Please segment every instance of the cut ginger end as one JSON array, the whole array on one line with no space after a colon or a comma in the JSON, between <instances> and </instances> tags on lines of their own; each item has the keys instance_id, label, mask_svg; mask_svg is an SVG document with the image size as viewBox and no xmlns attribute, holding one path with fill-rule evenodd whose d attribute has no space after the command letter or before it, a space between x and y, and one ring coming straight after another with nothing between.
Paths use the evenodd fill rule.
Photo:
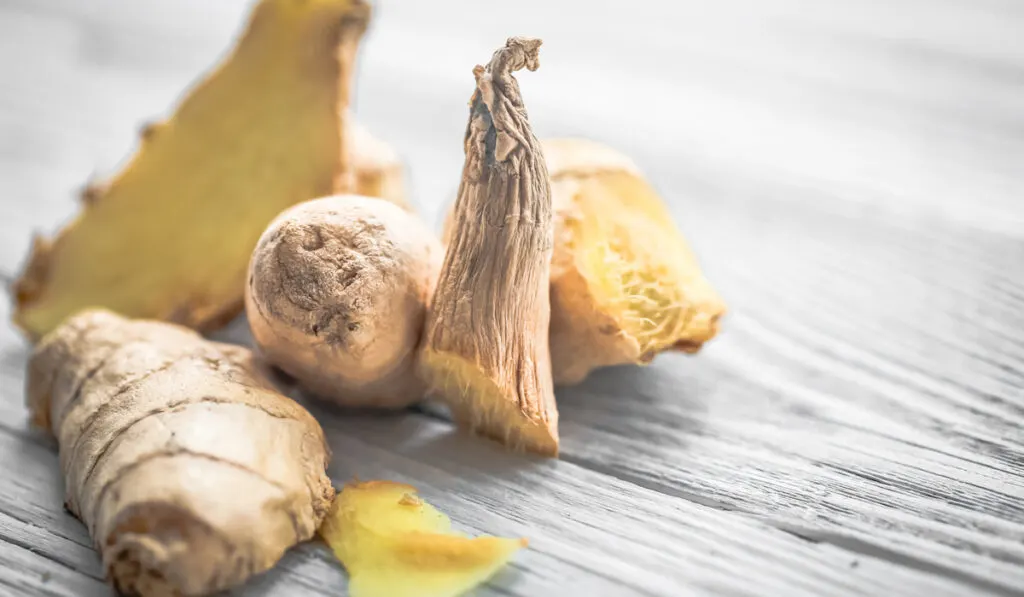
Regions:
<instances>
[{"instance_id":1,"label":"cut ginger end","mask_svg":"<svg viewBox=\"0 0 1024 597\"><path fill-rule=\"evenodd\" d=\"M89 306L102 306L128 316L167 320L202 330L213 329L241 311L248 259L264 227L284 208L308 199L348 190L371 195L399 193L394 183L394 156L377 147L367 153L347 148L367 135L345 131L351 121L347 108L357 50L371 13L365 0L260 0L231 54L183 98L170 119L144 128L138 150L112 180L85 189L82 212L53 240L36 239L22 275L14 285L15 321L31 338L38 339L72 313ZM373 159L388 159L375 175Z\"/></svg>"},{"instance_id":2,"label":"cut ginger end","mask_svg":"<svg viewBox=\"0 0 1024 597\"><path fill-rule=\"evenodd\" d=\"M584 154L583 162L559 161L559 151L552 151L552 191L556 222L556 242L551 275L551 348L553 375L557 384L579 383L593 368L626 363L645 364L667 349L694 353L717 334L719 320L726 310L725 304L704 276L695 257L660 197L627 159L606 148L584 140L550 140L545 145ZM596 148L601 152L588 160L586 150Z\"/></svg>"},{"instance_id":3,"label":"cut ginger end","mask_svg":"<svg viewBox=\"0 0 1024 597\"><path fill-rule=\"evenodd\" d=\"M559 452L559 439L557 427L557 415L554 409L523 409L514 387L500 387L495 381L482 374L475 365L455 355L439 353L425 348L420 357L421 364L434 378L438 394L448 397L447 403L455 420L460 427L473 433L496 440L515 450L526 451L545 456L556 457Z\"/></svg>"},{"instance_id":4,"label":"cut ginger end","mask_svg":"<svg viewBox=\"0 0 1024 597\"><path fill-rule=\"evenodd\" d=\"M350 574L349 592L354 597L455 597L486 581L509 561L513 555L527 543L525 539L512 539L487 536L472 538L452 532L449 518L418 497L416 489L408 485L386 481L371 481L346 485L337 497L319 532Z\"/></svg>"}]
</instances>

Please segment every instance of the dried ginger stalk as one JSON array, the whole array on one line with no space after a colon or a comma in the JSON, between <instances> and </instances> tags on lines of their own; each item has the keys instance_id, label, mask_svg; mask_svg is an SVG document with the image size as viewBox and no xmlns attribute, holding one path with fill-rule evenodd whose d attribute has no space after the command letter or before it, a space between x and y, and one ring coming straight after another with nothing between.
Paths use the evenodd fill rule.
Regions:
<instances>
[{"instance_id":1,"label":"dried ginger stalk","mask_svg":"<svg viewBox=\"0 0 1024 597\"><path fill-rule=\"evenodd\" d=\"M458 424L514 447L550 455L558 452L557 413L553 392L548 344L549 307L548 284L553 239L552 214L548 174L541 147L530 126L517 82L511 73L521 69L537 70L540 40L514 37L496 51L487 67L474 68L476 82L465 139L465 163L455 210L452 234L428 317L422 366L433 390L448 403Z\"/></svg>"}]
</instances>

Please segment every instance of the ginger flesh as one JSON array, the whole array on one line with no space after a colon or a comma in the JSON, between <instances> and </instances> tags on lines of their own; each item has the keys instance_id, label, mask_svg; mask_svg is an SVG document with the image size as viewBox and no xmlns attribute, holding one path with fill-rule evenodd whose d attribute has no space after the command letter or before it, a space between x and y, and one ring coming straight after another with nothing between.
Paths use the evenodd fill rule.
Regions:
<instances>
[{"instance_id":1,"label":"ginger flesh","mask_svg":"<svg viewBox=\"0 0 1024 597\"><path fill-rule=\"evenodd\" d=\"M550 345L554 383L564 385L579 383L597 367L625 364L648 364L660 352L672 350L694 353L717 334L720 318L728 311L722 299L706 279L695 256L660 197L629 158L610 147L581 137L543 140L551 182L555 237L550 282L551 312ZM443 238L449 243L454 217L453 211L446 216Z\"/></svg>"},{"instance_id":2,"label":"ginger flesh","mask_svg":"<svg viewBox=\"0 0 1024 597\"><path fill-rule=\"evenodd\" d=\"M301 201L338 192L353 192L356 180L370 186L366 193L401 193L400 177L396 180L394 157L379 143L350 155L349 143L374 141L365 132L347 133L350 86L358 47L371 12L364 0L261 0L254 8L246 29L227 58L191 89L168 119L145 128L139 147L123 169L106 183L91 185L83 194L83 211L51 241L38 237L15 289L15 321L33 341L58 325L64 318L84 307L102 306L128 316L167 320L205 331L219 326L241 311L248 259L263 229L282 209Z\"/></svg>"},{"instance_id":3,"label":"ginger flesh","mask_svg":"<svg viewBox=\"0 0 1024 597\"><path fill-rule=\"evenodd\" d=\"M344 406L399 408L420 400L425 392L416 365L428 301L433 291L443 252L438 239L415 214L380 199L341 194L305 202L283 211L266 230L253 253L245 295L248 320L261 356L293 377L310 392Z\"/></svg>"},{"instance_id":4,"label":"ginger flesh","mask_svg":"<svg viewBox=\"0 0 1024 597\"><path fill-rule=\"evenodd\" d=\"M312 536L329 509L335 493L325 471L330 456L320 426L303 407L275 391L254 366L251 353L244 348L207 341L189 329L166 323L127 319L106 310L86 310L70 318L41 341L30 360L27 393L34 421L56 435L66 487L66 507L85 523L100 553L108 576L120 592L150 597L203 595L231 587L272 566L289 547Z\"/></svg>"},{"instance_id":5,"label":"ginger flesh","mask_svg":"<svg viewBox=\"0 0 1024 597\"><path fill-rule=\"evenodd\" d=\"M413 486L386 481L346 484L340 493L319 531L350 575L349 592L352 597L455 597L486 581L507 563L517 551L526 546L526 540L485 536L472 538L453 532L449 518L421 499Z\"/></svg>"},{"instance_id":6,"label":"ginger flesh","mask_svg":"<svg viewBox=\"0 0 1024 597\"><path fill-rule=\"evenodd\" d=\"M539 40L513 37L495 53L486 69L480 65L474 69L477 85L472 101L465 142L465 163L448 246L427 321L421 366L433 392L449 405L457 423L473 432L495 439L510 447L552 456L558 453L557 412L554 400L547 339L549 320L548 284L553 232L549 180L541 148L529 125L517 82L511 73L524 67L537 70Z\"/></svg>"},{"instance_id":7,"label":"ginger flesh","mask_svg":"<svg viewBox=\"0 0 1024 597\"><path fill-rule=\"evenodd\" d=\"M581 139L554 139L544 142L549 161L557 233L551 279L551 351L556 384L577 383L596 367L629 363L647 364L659 353L670 349L694 353L717 334L719 320L727 310L722 300L704 276L698 262L661 199L629 159L608 147Z\"/></svg>"}]
</instances>

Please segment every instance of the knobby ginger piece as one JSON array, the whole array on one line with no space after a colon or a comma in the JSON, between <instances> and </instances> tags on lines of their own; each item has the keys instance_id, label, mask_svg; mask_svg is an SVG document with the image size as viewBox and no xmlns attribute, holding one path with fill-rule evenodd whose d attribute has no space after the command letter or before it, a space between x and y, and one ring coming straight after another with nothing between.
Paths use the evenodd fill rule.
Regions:
<instances>
[{"instance_id":1,"label":"knobby ginger piece","mask_svg":"<svg viewBox=\"0 0 1024 597\"><path fill-rule=\"evenodd\" d=\"M355 175L346 140L350 86L357 50L371 13L364 0L261 0L254 8L247 27L229 56L188 93L168 120L145 127L138 150L123 169L108 182L90 186L83 194L83 210L53 241L37 238L22 275L15 285L15 321L35 340L80 308L103 306L127 316L166 320L205 330L225 322L241 311L247 262L260 233L282 209L300 201L353 189ZM381 192L395 193L383 183L374 183Z\"/></svg>"},{"instance_id":2,"label":"knobby ginger piece","mask_svg":"<svg viewBox=\"0 0 1024 597\"><path fill-rule=\"evenodd\" d=\"M70 318L38 343L30 362L26 393L33 420L53 433L58 442L68 509L85 523L101 555L107 576L121 593L146 597L197 596L223 590L273 566L289 547L312 536L329 509L335 492L325 471L330 455L320 426L304 408L273 390L244 348L207 341L191 330L167 323L127 319L106 310L86 310Z\"/></svg>"},{"instance_id":3,"label":"knobby ginger piece","mask_svg":"<svg viewBox=\"0 0 1024 597\"><path fill-rule=\"evenodd\" d=\"M727 311L725 304L703 274L694 255L658 194L645 180L635 162L610 147L582 138L547 139L542 143L550 176L555 227L550 293L551 307L550 345L554 383L565 386L581 382L595 368L623 364L647 364L660 352L676 349L693 354L718 333L719 320ZM450 242L454 211L448 211L442 236L446 244Z\"/></svg>"},{"instance_id":4,"label":"knobby ginger piece","mask_svg":"<svg viewBox=\"0 0 1024 597\"><path fill-rule=\"evenodd\" d=\"M529 124L517 81L510 73L525 68L537 70L540 39L511 38L493 56L488 66L474 68L476 82L465 139L465 163L454 214L450 240L428 316L421 366L432 390L449 405L459 425L515 448L552 456L558 453L557 411L554 399L548 347L549 303L549 274L553 236L550 189L542 149Z\"/></svg>"},{"instance_id":5,"label":"knobby ginger piece","mask_svg":"<svg viewBox=\"0 0 1024 597\"><path fill-rule=\"evenodd\" d=\"M551 274L551 317L550 340L554 379L557 384L580 383L596 367L629 363L646 364L662 351L677 350L692 353L717 334L719 318L727 311L724 302L704 276L695 257L661 199L629 158L606 146L583 139L548 139L544 144L551 179L556 235Z\"/></svg>"},{"instance_id":6,"label":"knobby ginger piece","mask_svg":"<svg viewBox=\"0 0 1024 597\"><path fill-rule=\"evenodd\" d=\"M419 498L413 486L386 481L372 481L345 485L319 531L350 574L349 592L352 597L455 597L486 581L507 563L517 551L527 545L526 540L485 536L472 538L452 532L449 518Z\"/></svg>"},{"instance_id":7,"label":"knobby ginger piece","mask_svg":"<svg viewBox=\"0 0 1024 597\"><path fill-rule=\"evenodd\" d=\"M421 400L425 389L416 367L428 301L433 291L443 253L439 240L415 214L383 200L352 195L340 195L311 200L289 208L279 215L260 238L251 260L245 297L247 318L262 358L286 372L312 393L344 406L400 408Z\"/></svg>"}]
</instances>

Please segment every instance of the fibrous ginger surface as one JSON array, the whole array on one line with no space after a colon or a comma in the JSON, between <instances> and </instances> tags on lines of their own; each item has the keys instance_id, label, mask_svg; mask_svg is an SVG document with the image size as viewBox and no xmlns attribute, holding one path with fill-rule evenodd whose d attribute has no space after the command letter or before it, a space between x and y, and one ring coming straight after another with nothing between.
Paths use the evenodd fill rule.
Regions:
<instances>
[{"instance_id":1,"label":"fibrous ginger surface","mask_svg":"<svg viewBox=\"0 0 1024 597\"><path fill-rule=\"evenodd\" d=\"M124 593L149 596L202 595L231 587L274 565L288 548L311 537L330 507L334 492L325 472L329 454L321 428L304 408L271 388L246 349L207 341L191 330L171 324L127 319L102 309L80 312L42 339L31 358L26 395L35 421L57 437L66 490L66 507L85 523L101 555L108 578Z\"/></svg>"},{"instance_id":2,"label":"fibrous ginger surface","mask_svg":"<svg viewBox=\"0 0 1024 597\"><path fill-rule=\"evenodd\" d=\"M460 425L513 447L551 455L558 454L557 411L554 400L547 339L549 320L548 286L553 234L549 179L541 147L530 126L517 82L511 73L522 68L537 69L539 40L512 37L494 56L486 69L479 65L474 71L477 87L471 101L471 111L465 139L465 162L449 243L428 318L422 365L430 385L451 407Z\"/></svg>"}]
</instances>

